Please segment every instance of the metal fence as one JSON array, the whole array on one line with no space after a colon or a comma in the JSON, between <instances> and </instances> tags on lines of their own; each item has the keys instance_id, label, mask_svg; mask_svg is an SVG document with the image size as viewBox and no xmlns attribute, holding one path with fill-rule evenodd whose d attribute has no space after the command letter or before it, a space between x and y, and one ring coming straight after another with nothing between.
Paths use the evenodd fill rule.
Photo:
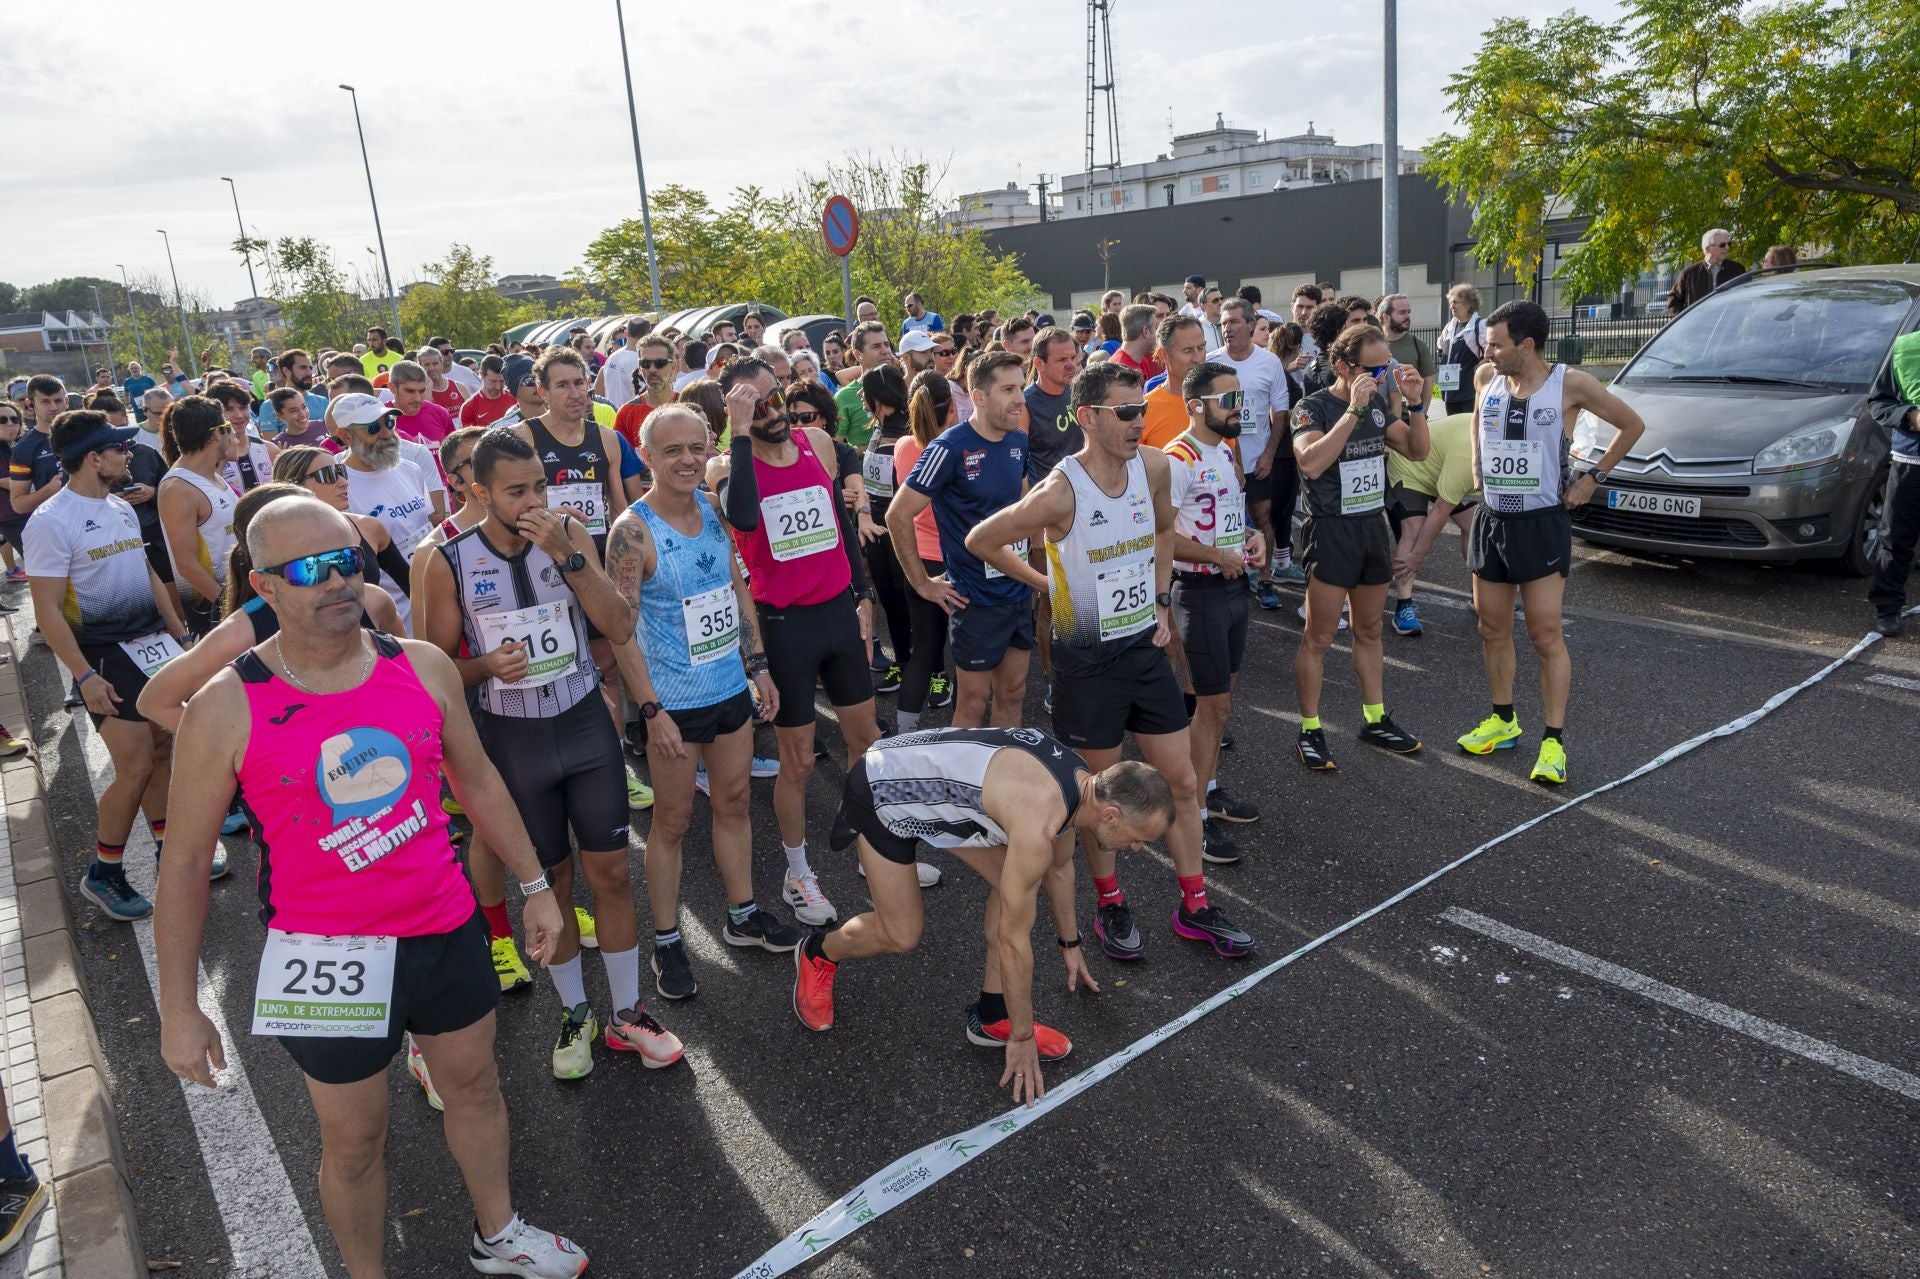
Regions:
<instances>
[{"instance_id":1,"label":"metal fence","mask_svg":"<svg viewBox=\"0 0 1920 1279\"><path fill-rule=\"evenodd\" d=\"M1665 315L1637 314L1627 318L1589 318L1577 312L1571 315L1550 317L1548 349L1544 353L1548 359L1567 364L1622 365L1666 325ZM1430 348L1440 333L1439 327L1412 330Z\"/></svg>"}]
</instances>

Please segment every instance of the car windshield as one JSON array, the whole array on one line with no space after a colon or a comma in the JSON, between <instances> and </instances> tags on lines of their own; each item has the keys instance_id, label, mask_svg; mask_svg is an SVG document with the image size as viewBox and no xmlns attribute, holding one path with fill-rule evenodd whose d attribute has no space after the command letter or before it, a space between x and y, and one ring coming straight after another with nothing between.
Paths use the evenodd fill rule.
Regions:
<instances>
[{"instance_id":1,"label":"car windshield","mask_svg":"<svg viewBox=\"0 0 1920 1279\"><path fill-rule=\"evenodd\" d=\"M1875 377L1919 290L1902 281L1834 277L1807 273L1754 282L1711 296L1685 311L1655 337L1627 368L1622 381L1630 385L1746 383L1812 387L1824 391L1865 390Z\"/></svg>"}]
</instances>

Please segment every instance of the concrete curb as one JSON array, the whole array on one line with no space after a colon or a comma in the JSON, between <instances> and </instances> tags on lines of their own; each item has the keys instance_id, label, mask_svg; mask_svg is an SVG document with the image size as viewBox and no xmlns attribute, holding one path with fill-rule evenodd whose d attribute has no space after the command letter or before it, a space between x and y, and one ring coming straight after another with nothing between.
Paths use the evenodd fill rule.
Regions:
<instances>
[{"instance_id":1,"label":"concrete curb","mask_svg":"<svg viewBox=\"0 0 1920 1279\"><path fill-rule=\"evenodd\" d=\"M0 762L0 791L4 791L8 841L20 920L47 1151L45 1168L51 1173L62 1270L67 1279L126 1279L148 1275L126 1163L85 976L73 936L74 922L36 753ZM0 722L26 736L29 723L17 660L0 661Z\"/></svg>"}]
</instances>

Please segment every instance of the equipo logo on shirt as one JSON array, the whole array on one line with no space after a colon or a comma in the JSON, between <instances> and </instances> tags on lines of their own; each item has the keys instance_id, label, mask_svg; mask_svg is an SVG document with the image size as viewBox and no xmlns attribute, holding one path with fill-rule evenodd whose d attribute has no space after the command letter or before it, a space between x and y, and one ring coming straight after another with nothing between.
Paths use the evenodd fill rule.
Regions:
<instances>
[{"instance_id":1,"label":"equipo logo on shirt","mask_svg":"<svg viewBox=\"0 0 1920 1279\"><path fill-rule=\"evenodd\" d=\"M416 513L426 508L426 498L420 497L398 505L389 506L379 503L374 504L368 512L369 517L400 519Z\"/></svg>"},{"instance_id":2,"label":"equipo logo on shirt","mask_svg":"<svg viewBox=\"0 0 1920 1279\"><path fill-rule=\"evenodd\" d=\"M977 480L983 472L984 461L987 455L986 450L965 450L963 454L963 466L965 478L970 481Z\"/></svg>"},{"instance_id":3,"label":"equipo logo on shirt","mask_svg":"<svg viewBox=\"0 0 1920 1279\"><path fill-rule=\"evenodd\" d=\"M597 482L597 467L589 466L582 470L573 470L562 468L556 470L549 484L564 484L578 482Z\"/></svg>"},{"instance_id":4,"label":"equipo logo on shirt","mask_svg":"<svg viewBox=\"0 0 1920 1279\"><path fill-rule=\"evenodd\" d=\"M107 559L117 554L132 550L144 550L144 542L138 537L120 539L104 547L88 548L86 552L89 559L96 562ZM89 528L94 527L89 520Z\"/></svg>"},{"instance_id":5,"label":"equipo logo on shirt","mask_svg":"<svg viewBox=\"0 0 1920 1279\"><path fill-rule=\"evenodd\" d=\"M1150 549L1154 546L1155 538L1152 534L1138 537L1125 539L1107 547L1090 549L1087 554L1090 563L1097 564L1106 562Z\"/></svg>"}]
</instances>

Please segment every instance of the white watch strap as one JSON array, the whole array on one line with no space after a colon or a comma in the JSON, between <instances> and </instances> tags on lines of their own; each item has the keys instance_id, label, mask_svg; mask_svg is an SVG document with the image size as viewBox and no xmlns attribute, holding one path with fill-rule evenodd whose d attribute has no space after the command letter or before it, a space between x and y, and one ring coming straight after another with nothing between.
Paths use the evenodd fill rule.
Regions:
<instances>
[{"instance_id":1,"label":"white watch strap","mask_svg":"<svg viewBox=\"0 0 1920 1279\"><path fill-rule=\"evenodd\" d=\"M524 897L529 897L537 893L549 890L550 884L544 871L541 875L532 880L522 881L520 885Z\"/></svg>"}]
</instances>

